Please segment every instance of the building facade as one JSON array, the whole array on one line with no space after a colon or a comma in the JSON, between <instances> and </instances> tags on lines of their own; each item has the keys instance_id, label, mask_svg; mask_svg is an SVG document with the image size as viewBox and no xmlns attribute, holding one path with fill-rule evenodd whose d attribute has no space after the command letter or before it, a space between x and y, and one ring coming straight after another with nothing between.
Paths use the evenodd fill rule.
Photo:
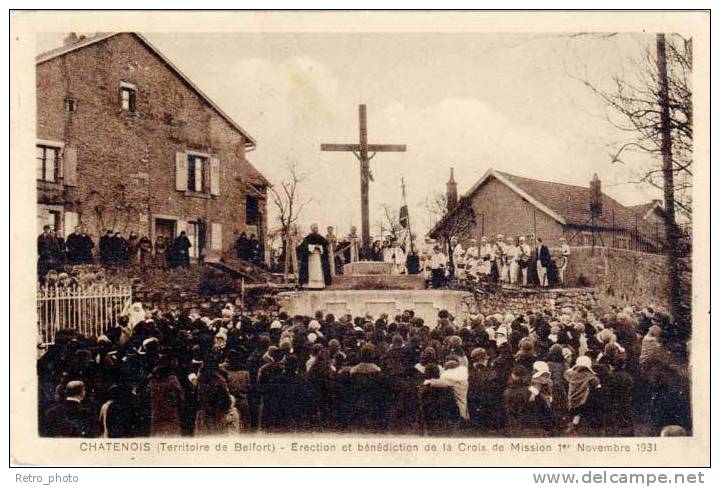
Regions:
<instances>
[{"instance_id":1,"label":"building facade","mask_svg":"<svg viewBox=\"0 0 720 487\"><path fill-rule=\"evenodd\" d=\"M117 33L81 38L71 34L61 48L39 55L36 61L37 109L37 144L36 149L38 230L49 223L63 236L69 235L77 224L83 224L96 241L108 229L128 235L131 230L155 240L158 235L173 237L186 230L192 244L192 258L203 254L207 260L218 259L232 248L240 232L254 233L264 241L267 227L266 205L267 181L247 159L246 154L256 147L256 142L197 87L142 35L135 33Z\"/></svg>"},{"instance_id":2,"label":"building facade","mask_svg":"<svg viewBox=\"0 0 720 487\"><path fill-rule=\"evenodd\" d=\"M632 207L625 207L602 192L600 180L595 176L588 187L530 179L490 169L470 190L455 203L429 233L431 237L440 239L455 236L462 242L474 238L479 241L482 236L493 238L499 234L508 237L535 235L551 246L559 246L559 239L564 238L573 246L599 246L648 251L658 251L662 246L652 225L636 213ZM459 220L472 220L471 225L457 225ZM591 213L591 200L596 202L596 214ZM454 173L450 180L454 184ZM448 194L448 202L452 195Z\"/></svg>"}]
</instances>

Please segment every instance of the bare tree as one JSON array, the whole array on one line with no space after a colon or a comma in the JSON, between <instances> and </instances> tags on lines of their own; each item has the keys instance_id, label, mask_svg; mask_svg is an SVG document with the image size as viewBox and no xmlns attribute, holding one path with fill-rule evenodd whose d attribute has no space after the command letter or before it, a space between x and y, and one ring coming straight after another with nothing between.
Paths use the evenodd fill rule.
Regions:
<instances>
[{"instance_id":1,"label":"bare tree","mask_svg":"<svg viewBox=\"0 0 720 487\"><path fill-rule=\"evenodd\" d=\"M299 191L300 185L307 179L307 175L299 172L298 166L296 162L289 162L287 165L288 177L277 186L271 186L270 191L271 199L278 212L277 218L280 228L279 228L283 241L283 254L287 256L289 251L295 249L288 249L288 242L298 219L302 211L313 198L301 198ZM287 275L290 261L286 257L285 261L284 274Z\"/></svg>"},{"instance_id":2,"label":"bare tree","mask_svg":"<svg viewBox=\"0 0 720 487\"><path fill-rule=\"evenodd\" d=\"M431 230L430 237L442 240L448 254L450 261L450 266L454 268L452 239L456 237L459 241L471 238L476 230L476 215L470 200L467 198L461 197L453 209L448 209L446 195L439 191L434 191L429 194L424 203L425 210L437 223L433 230Z\"/></svg>"},{"instance_id":3,"label":"bare tree","mask_svg":"<svg viewBox=\"0 0 720 487\"><path fill-rule=\"evenodd\" d=\"M647 184L663 191L665 203L665 246L668 258L670 309L676 320L689 321L690 295L689 239L683 237L676 214L689 228L692 222L693 129L692 78L692 41L677 34L666 35L661 33L656 35L654 45L647 44L640 59L635 60L632 70L612 77L612 88L601 88L587 80L579 80L594 93L611 109L608 119L613 125L628 134L627 138L616 145L610 155L612 162L624 164L632 175L633 182ZM629 163L626 158L631 152L651 154L650 162L641 166Z\"/></svg>"},{"instance_id":4,"label":"bare tree","mask_svg":"<svg viewBox=\"0 0 720 487\"><path fill-rule=\"evenodd\" d=\"M381 217L377 224L379 230L382 235L389 235L394 240L400 239L402 234L403 228L400 223L399 216L399 210L393 208L387 204L382 204L380 207L382 211Z\"/></svg>"},{"instance_id":5,"label":"bare tree","mask_svg":"<svg viewBox=\"0 0 720 487\"><path fill-rule=\"evenodd\" d=\"M445 192L434 190L428 194L423 202L423 208L432 226L439 221L440 221L447 211L447 196Z\"/></svg>"},{"instance_id":6,"label":"bare tree","mask_svg":"<svg viewBox=\"0 0 720 487\"><path fill-rule=\"evenodd\" d=\"M610 110L606 120L628 136L614 144L609 155L612 162L626 165L630 182L645 184L661 190L666 186L662 162L663 147L661 118L663 110L660 87L661 82L655 43L646 45L640 57L631 60L633 69L623 71L613 76L610 86L601 86L588 80L572 75L601 99ZM676 33L666 38L667 93L668 99L670 134L672 145L672 168L674 183L674 206L682 220L689 224L692 218L693 130L692 81L692 39L686 39ZM632 153L644 153L652 156L649 162L638 163L633 160Z\"/></svg>"}]
</instances>

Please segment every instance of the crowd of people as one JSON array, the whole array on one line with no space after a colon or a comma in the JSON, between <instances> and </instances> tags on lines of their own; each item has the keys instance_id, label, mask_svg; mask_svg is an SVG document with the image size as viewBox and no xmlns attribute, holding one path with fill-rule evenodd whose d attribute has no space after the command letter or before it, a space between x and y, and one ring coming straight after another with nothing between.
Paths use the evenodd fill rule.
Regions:
<instances>
[{"instance_id":1,"label":"crowd of people","mask_svg":"<svg viewBox=\"0 0 720 487\"><path fill-rule=\"evenodd\" d=\"M318 312L313 316L288 316L283 313L238 313L232 304L225 305L218 317L203 316L197 311L146 309L137 302L108 325L102 336L83 336L72 330L61 330L37 361L39 430L44 437L109 437L233 435L245 432L356 431L438 435L486 434L515 436L691 434L689 384L679 349L687 342L687 333L665 314L649 308L614 308L595 313L581 307L472 315L460 322L446 311L439 311L436 323L425 323L409 310L397 316L335 316Z\"/></svg>"},{"instance_id":2,"label":"crowd of people","mask_svg":"<svg viewBox=\"0 0 720 487\"><path fill-rule=\"evenodd\" d=\"M249 239L246 232L242 232L236 241L235 246L236 254L239 259L252 263L258 266L263 266L264 254L264 246L254 233L250 234Z\"/></svg>"},{"instance_id":3,"label":"crowd of people","mask_svg":"<svg viewBox=\"0 0 720 487\"><path fill-rule=\"evenodd\" d=\"M188 267L190 263L190 249L192 245L185 231L181 231L174 240L158 234L154 244L147 235L140 236L132 230L126 238L119 232L108 229L99 240L97 247L97 263L107 267L125 267L131 265L138 265L142 267L155 267L166 269L180 266ZM83 265L95 263L95 243L83 225L78 225L73 232L65 239L50 226L45 224L42 234L37 237L38 274L42 277L52 270L60 270L66 265Z\"/></svg>"},{"instance_id":4,"label":"crowd of people","mask_svg":"<svg viewBox=\"0 0 720 487\"><path fill-rule=\"evenodd\" d=\"M456 237L451 237L445 245L427 237L420 251L420 265L430 276L434 287L442 287L450 277L463 282L477 282L482 281L517 286L538 286L545 287L565 284L565 273L567 269L571 250L564 236L559 239L559 248L553 252L541 238L533 235L512 237L499 234L495 238L481 237L480 243L474 238L469 239L465 247Z\"/></svg>"},{"instance_id":5,"label":"crowd of people","mask_svg":"<svg viewBox=\"0 0 720 487\"><path fill-rule=\"evenodd\" d=\"M533 286L537 287L564 286L571 250L567 240L563 236L558 239L558 247L552 249L535 234L510 236L499 234L495 237L467 238L464 245L456 236L437 240L428 236L420 245L415 244L408 231L399 235L387 235L383 238L374 238L367 249L363 249L356 227L351 227L350 233L344 237L338 237L330 225L324 236L316 241L325 249L322 258L327 259L333 275L341 275L345 264L360 261L379 261L393 264L393 274L424 274L429 287L439 288L447 286L451 281L467 284L482 282L515 286ZM284 265L299 261L301 268L307 239L301 241L296 234L289 246L284 246L283 250L273 262L271 268L279 272L283 271ZM237 243L238 257L252 262L254 255L247 249L252 248L243 234ZM287 247L295 249L296 254L290 259L284 254ZM316 238L320 236L318 226L314 224L310 234Z\"/></svg>"}]
</instances>

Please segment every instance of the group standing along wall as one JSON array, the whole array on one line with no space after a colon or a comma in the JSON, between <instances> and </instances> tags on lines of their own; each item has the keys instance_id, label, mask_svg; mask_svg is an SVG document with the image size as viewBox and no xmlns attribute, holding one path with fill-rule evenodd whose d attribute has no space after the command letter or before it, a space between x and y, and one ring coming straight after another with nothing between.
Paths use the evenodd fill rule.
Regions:
<instances>
[{"instance_id":1,"label":"group standing along wall","mask_svg":"<svg viewBox=\"0 0 720 487\"><path fill-rule=\"evenodd\" d=\"M132 34L124 33L41 63L37 67L37 138L51 144L63 144L66 152L70 147L76 155L77 173L72 184L61 173L59 182L39 182L39 203L64 205L64 213L73 212L96 240L108 227L122 232L136 231L154 237L154 218L178 221L176 234L182 229L184 223L201 219L207 224L207 250L230 251L240 231L257 231L257 227L247 228L245 218L247 182L255 182L259 174L245 158L246 139L163 61ZM177 189L176 180L188 179L186 175L176 176L177 164L176 155L186 152L204 154L219 161L218 194L194 193ZM122 82L132 83L137 89L135 111L122 110L119 91ZM266 228L265 199L259 198L258 205ZM72 112L65 110L65 99L73 99L76 107ZM71 233L73 224L67 218L65 233ZM205 182L210 183L211 175L205 174Z\"/></svg>"}]
</instances>

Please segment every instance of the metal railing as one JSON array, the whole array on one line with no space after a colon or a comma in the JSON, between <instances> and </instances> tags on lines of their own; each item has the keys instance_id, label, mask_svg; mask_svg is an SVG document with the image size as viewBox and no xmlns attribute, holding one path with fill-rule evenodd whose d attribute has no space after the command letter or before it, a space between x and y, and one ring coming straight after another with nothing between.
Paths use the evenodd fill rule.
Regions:
<instances>
[{"instance_id":1,"label":"metal railing","mask_svg":"<svg viewBox=\"0 0 720 487\"><path fill-rule=\"evenodd\" d=\"M53 344L56 332L61 329L73 329L86 336L97 336L102 334L106 328L126 307L131 301L132 295L131 286L122 286L100 285L95 284L90 286L65 287L52 285L39 287L37 292L38 332L43 344Z\"/></svg>"}]
</instances>

